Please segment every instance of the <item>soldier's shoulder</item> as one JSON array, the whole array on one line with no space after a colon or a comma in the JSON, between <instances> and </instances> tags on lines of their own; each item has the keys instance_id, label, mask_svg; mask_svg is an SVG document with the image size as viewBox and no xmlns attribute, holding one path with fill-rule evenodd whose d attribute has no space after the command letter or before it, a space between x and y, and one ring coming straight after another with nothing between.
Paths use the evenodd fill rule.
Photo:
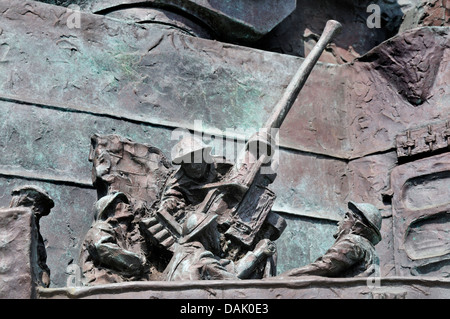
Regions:
<instances>
[{"instance_id":1,"label":"soldier's shoulder","mask_svg":"<svg viewBox=\"0 0 450 319\"><path fill-rule=\"evenodd\" d=\"M342 239L354 245L367 249L371 249L373 248L373 244L368 239L363 236L356 234L348 234L344 236L343 237Z\"/></svg>"}]
</instances>

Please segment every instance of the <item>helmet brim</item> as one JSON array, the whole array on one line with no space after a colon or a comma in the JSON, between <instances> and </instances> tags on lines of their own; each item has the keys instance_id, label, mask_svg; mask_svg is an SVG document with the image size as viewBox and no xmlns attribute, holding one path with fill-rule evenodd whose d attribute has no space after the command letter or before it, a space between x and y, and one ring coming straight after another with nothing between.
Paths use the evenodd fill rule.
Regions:
<instances>
[{"instance_id":1,"label":"helmet brim","mask_svg":"<svg viewBox=\"0 0 450 319\"><path fill-rule=\"evenodd\" d=\"M119 198L128 205L129 203L128 197L123 193L121 192L116 192L116 193L108 195L105 196L98 200L95 206L97 215L97 219L102 219L105 212L115 200Z\"/></svg>"},{"instance_id":2,"label":"helmet brim","mask_svg":"<svg viewBox=\"0 0 450 319\"><path fill-rule=\"evenodd\" d=\"M359 204L349 200L348 204L348 208L359 215L363 218L365 222L373 231L375 235L377 243L381 241L382 237L380 231L377 226L372 223L364 214L364 210Z\"/></svg>"},{"instance_id":3,"label":"helmet brim","mask_svg":"<svg viewBox=\"0 0 450 319\"><path fill-rule=\"evenodd\" d=\"M205 218L200 221L195 227L195 228L190 231L189 234L185 234L180 240L179 243L182 244L188 242L193 238L204 230L210 225L217 219L218 215L214 214L205 214Z\"/></svg>"}]
</instances>

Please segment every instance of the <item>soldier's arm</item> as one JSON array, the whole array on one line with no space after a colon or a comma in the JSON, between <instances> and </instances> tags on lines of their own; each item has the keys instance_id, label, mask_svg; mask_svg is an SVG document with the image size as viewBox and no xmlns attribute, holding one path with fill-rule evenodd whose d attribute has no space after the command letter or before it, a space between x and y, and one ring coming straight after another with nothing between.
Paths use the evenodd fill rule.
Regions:
<instances>
[{"instance_id":1,"label":"soldier's arm","mask_svg":"<svg viewBox=\"0 0 450 319\"><path fill-rule=\"evenodd\" d=\"M239 279L236 275L232 270L233 267L228 267L220 262L211 252L207 251L201 254L198 262L192 266L192 270L196 273L192 278L203 280L235 280Z\"/></svg>"},{"instance_id":2,"label":"soldier's arm","mask_svg":"<svg viewBox=\"0 0 450 319\"><path fill-rule=\"evenodd\" d=\"M115 270L130 275L138 274L142 269L145 263L145 259L137 254L134 253L120 247L114 237L114 232L111 226L105 222L101 222L94 225L94 227L90 230L88 239L89 251L94 260L98 263L110 269Z\"/></svg>"},{"instance_id":3,"label":"soldier's arm","mask_svg":"<svg viewBox=\"0 0 450 319\"><path fill-rule=\"evenodd\" d=\"M235 271L238 278L243 279L249 278L257 266L268 257L273 255L277 251L274 243L267 239L264 239L259 242L254 251L249 252L240 260L236 264Z\"/></svg>"},{"instance_id":4,"label":"soldier's arm","mask_svg":"<svg viewBox=\"0 0 450 319\"><path fill-rule=\"evenodd\" d=\"M166 188L162 196L160 205L157 211L157 215L162 218L171 227L172 231L181 235L181 227L177 220L178 212L183 211L186 205L186 201L176 182L171 180Z\"/></svg>"},{"instance_id":5,"label":"soldier's arm","mask_svg":"<svg viewBox=\"0 0 450 319\"><path fill-rule=\"evenodd\" d=\"M145 262L145 258L133 252L127 250L120 247L116 244L112 243L98 243L94 245L98 257L101 264L111 269L130 276L134 275L138 275L143 269Z\"/></svg>"},{"instance_id":6,"label":"soldier's arm","mask_svg":"<svg viewBox=\"0 0 450 319\"><path fill-rule=\"evenodd\" d=\"M161 203L159 210L165 210L169 212L173 213L177 210L184 207L185 205L185 200L183 194L175 187L167 190L166 191L162 196Z\"/></svg>"},{"instance_id":7,"label":"soldier's arm","mask_svg":"<svg viewBox=\"0 0 450 319\"><path fill-rule=\"evenodd\" d=\"M171 246L176 240L176 235L180 236L182 232L181 226L177 220L176 215L179 210L183 210L185 206L185 201L183 196L179 190L178 191L173 181L170 181L161 198L161 201L156 211L152 212L152 215L141 220L140 225L142 231L162 245L167 248Z\"/></svg>"},{"instance_id":8,"label":"soldier's arm","mask_svg":"<svg viewBox=\"0 0 450 319\"><path fill-rule=\"evenodd\" d=\"M343 240L336 243L321 257L314 262L308 265L290 270L277 277L293 277L310 275L317 276L334 277L338 276L343 272L351 267L361 259L363 253L360 247L354 243L348 240Z\"/></svg>"}]
</instances>

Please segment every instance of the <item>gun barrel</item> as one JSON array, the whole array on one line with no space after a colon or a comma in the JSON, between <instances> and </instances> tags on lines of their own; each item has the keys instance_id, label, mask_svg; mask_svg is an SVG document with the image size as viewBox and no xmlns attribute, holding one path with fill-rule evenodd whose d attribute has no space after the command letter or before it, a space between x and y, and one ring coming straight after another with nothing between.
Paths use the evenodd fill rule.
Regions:
<instances>
[{"instance_id":1,"label":"gun barrel","mask_svg":"<svg viewBox=\"0 0 450 319\"><path fill-rule=\"evenodd\" d=\"M326 25L322 34L319 40L312 50L305 59L292 79L284 94L275 107L272 114L263 126L268 129L275 128L280 128L287 114L294 103L299 93L323 51L334 36L339 33L342 27L340 23L334 20L329 20Z\"/></svg>"}]
</instances>

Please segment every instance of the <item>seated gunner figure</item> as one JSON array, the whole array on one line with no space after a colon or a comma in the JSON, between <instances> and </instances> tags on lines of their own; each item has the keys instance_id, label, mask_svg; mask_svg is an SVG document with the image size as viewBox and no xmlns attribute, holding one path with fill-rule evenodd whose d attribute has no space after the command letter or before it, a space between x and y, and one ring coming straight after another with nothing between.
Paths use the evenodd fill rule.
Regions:
<instances>
[{"instance_id":1,"label":"seated gunner figure","mask_svg":"<svg viewBox=\"0 0 450 319\"><path fill-rule=\"evenodd\" d=\"M201 187L208 184L220 181L223 177L231 168L233 164L225 162L224 158L211 156L211 147L206 145L200 140L192 136L184 136L175 146L175 155L172 161L173 164L180 165L179 169L172 174L167 183L163 193L160 209L168 212L176 219L179 224L183 223L186 216L186 210L203 202L209 190Z\"/></svg>"},{"instance_id":2,"label":"seated gunner figure","mask_svg":"<svg viewBox=\"0 0 450 319\"><path fill-rule=\"evenodd\" d=\"M147 229L151 238L165 248L172 250L175 242L180 238L182 231L182 225L189 213L194 212L207 196L210 189L203 187L203 186L220 181L223 177L231 168L232 164L227 162L222 158L215 157L210 154L211 147L205 145L202 141L195 138L194 136L189 135L183 137L175 146L175 155L173 158L172 163L180 166L169 177L162 191L161 199L156 210L156 214L142 220L143 227ZM164 227L159 226L163 223Z\"/></svg>"}]
</instances>

